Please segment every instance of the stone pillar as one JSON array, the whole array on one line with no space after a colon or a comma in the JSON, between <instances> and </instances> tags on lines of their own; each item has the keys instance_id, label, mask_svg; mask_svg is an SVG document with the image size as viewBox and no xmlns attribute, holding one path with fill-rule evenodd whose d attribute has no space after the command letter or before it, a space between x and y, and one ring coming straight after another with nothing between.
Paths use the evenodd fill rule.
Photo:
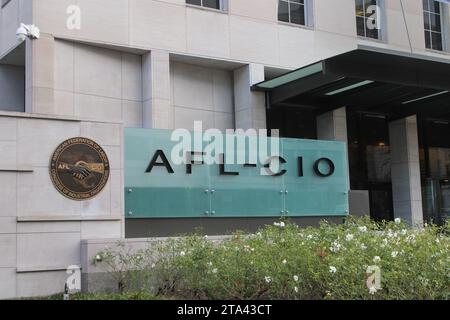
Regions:
<instances>
[{"instance_id":1,"label":"stone pillar","mask_svg":"<svg viewBox=\"0 0 450 320\"><path fill-rule=\"evenodd\" d=\"M390 123L389 128L391 155L391 168L394 211L395 218L400 218L410 224L415 226L423 224L423 216L421 186L418 137L417 120L416 116L401 119Z\"/></svg>"},{"instance_id":2,"label":"stone pillar","mask_svg":"<svg viewBox=\"0 0 450 320\"><path fill-rule=\"evenodd\" d=\"M28 39L26 41L26 87L25 108L26 112L41 114L56 114L54 99L54 75L55 53L55 41L53 37L48 35L43 34L39 39L32 40Z\"/></svg>"},{"instance_id":3,"label":"stone pillar","mask_svg":"<svg viewBox=\"0 0 450 320\"><path fill-rule=\"evenodd\" d=\"M234 71L234 83L235 105L235 123L236 129L242 129L246 130L251 129L266 129L267 127L266 117L265 96L265 92L256 92L251 90L251 86L265 80L264 71L264 66L259 64L250 64Z\"/></svg>"},{"instance_id":4,"label":"stone pillar","mask_svg":"<svg viewBox=\"0 0 450 320\"><path fill-rule=\"evenodd\" d=\"M171 103L170 70L170 59L169 52L161 50L152 50L151 52L144 55L143 60L143 109L143 125L145 128L164 129L173 129L174 123L174 109Z\"/></svg>"},{"instance_id":5,"label":"stone pillar","mask_svg":"<svg viewBox=\"0 0 450 320\"><path fill-rule=\"evenodd\" d=\"M347 128L346 107L343 107L336 109L318 116L316 120L317 122L317 136L318 140L323 140L340 141L348 143ZM348 174L348 185L350 189L350 177ZM349 174L351 172L348 170Z\"/></svg>"},{"instance_id":6,"label":"stone pillar","mask_svg":"<svg viewBox=\"0 0 450 320\"><path fill-rule=\"evenodd\" d=\"M347 142L347 129L346 108L342 106L341 108L328 112L317 117L317 134L318 140L327 140L340 141Z\"/></svg>"}]
</instances>

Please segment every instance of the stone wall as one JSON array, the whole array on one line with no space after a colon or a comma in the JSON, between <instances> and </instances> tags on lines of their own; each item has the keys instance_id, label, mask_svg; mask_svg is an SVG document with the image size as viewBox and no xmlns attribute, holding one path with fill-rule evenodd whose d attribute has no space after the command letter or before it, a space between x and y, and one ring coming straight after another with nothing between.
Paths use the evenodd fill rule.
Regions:
<instances>
[{"instance_id":1,"label":"stone wall","mask_svg":"<svg viewBox=\"0 0 450 320\"><path fill-rule=\"evenodd\" d=\"M63 291L65 282L67 278L66 269L69 265L81 265L80 243L83 239L112 238L120 238L124 236L123 203L123 136L121 124L113 123L80 121L75 119L0 112L0 284L0 298L50 295ZM90 138L100 144L107 153L111 166L110 178L104 190L92 200L81 202L70 200L62 196L54 187L50 179L49 162L54 149L66 139L79 136Z\"/></svg>"},{"instance_id":2,"label":"stone wall","mask_svg":"<svg viewBox=\"0 0 450 320\"><path fill-rule=\"evenodd\" d=\"M233 77L231 71L204 67L185 63L173 62L170 69L171 79L171 101L174 108L174 119L173 128L185 128L192 131L194 127L194 121L202 121L205 130L211 128L216 128L221 130L234 129L234 92Z\"/></svg>"},{"instance_id":3,"label":"stone wall","mask_svg":"<svg viewBox=\"0 0 450 320\"><path fill-rule=\"evenodd\" d=\"M25 84L25 68L20 66L6 65L0 64L0 110L8 111L12 111L23 112L25 108L25 94L24 90Z\"/></svg>"}]
</instances>

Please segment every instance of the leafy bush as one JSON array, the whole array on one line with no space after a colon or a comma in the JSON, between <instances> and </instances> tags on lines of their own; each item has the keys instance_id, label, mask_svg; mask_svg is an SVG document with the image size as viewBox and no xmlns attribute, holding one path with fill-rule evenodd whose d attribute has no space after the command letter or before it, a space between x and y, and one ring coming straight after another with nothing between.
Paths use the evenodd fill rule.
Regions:
<instances>
[{"instance_id":1,"label":"leafy bush","mask_svg":"<svg viewBox=\"0 0 450 320\"><path fill-rule=\"evenodd\" d=\"M203 236L197 235L162 242L151 250L153 256L157 253L157 262L141 269L150 272L155 294L198 299L422 299L446 299L450 298L449 245L448 227L427 226L421 229L411 229L399 221L378 224L367 218L359 219L349 218L344 224L334 225L324 222L317 228L301 228L289 222L282 222L267 227L252 235L237 233L232 237L220 242L214 242ZM367 284L369 275L367 271L370 266L380 269L381 289L372 280Z\"/></svg>"},{"instance_id":2,"label":"leafy bush","mask_svg":"<svg viewBox=\"0 0 450 320\"><path fill-rule=\"evenodd\" d=\"M92 300L99 301L103 300L107 301L120 300L125 300L129 301L136 300L144 300L148 301L153 300L160 300L160 299L148 293L144 292L128 292L130 293L118 294L83 294L79 293L70 295L70 300ZM20 300L37 300L41 301L46 300L64 300L64 294L58 294L52 296L46 297L42 297L22 299Z\"/></svg>"},{"instance_id":3,"label":"leafy bush","mask_svg":"<svg viewBox=\"0 0 450 320\"><path fill-rule=\"evenodd\" d=\"M114 249L107 248L107 249L98 253L93 259L92 264L100 264L110 275L111 280L117 285L115 292L122 294L126 293L143 294L152 291L151 281L153 272L154 264L151 262L154 261L154 255L151 246L144 250L135 251L120 240Z\"/></svg>"}]
</instances>

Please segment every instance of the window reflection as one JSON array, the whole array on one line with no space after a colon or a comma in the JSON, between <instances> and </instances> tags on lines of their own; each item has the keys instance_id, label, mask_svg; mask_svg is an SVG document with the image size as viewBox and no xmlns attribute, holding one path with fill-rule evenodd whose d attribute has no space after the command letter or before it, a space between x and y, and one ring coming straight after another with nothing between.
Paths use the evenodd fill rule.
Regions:
<instances>
[{"instance_id":1,"label":"window reflection","mask_svg":"<svg viewBox=\"0 0 450 320\"><path fill-rule=\"evenodd\" d=\"M348 128L349 150L350 178L352 190L368 190L370 198L370 209L372 218L376 220L391 220L393 216L392 187L391 180L391 159L390 152L388 122L385 116L376 114L350 113L347 108L348 114L347 124Z\"/></svg>"}]
</instances>

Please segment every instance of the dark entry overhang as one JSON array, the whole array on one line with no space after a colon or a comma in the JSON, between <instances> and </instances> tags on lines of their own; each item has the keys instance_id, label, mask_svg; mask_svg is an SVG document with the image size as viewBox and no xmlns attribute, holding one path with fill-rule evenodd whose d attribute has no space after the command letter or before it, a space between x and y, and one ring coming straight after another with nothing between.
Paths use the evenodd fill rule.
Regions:
<instances>
[{"instance_id":1,"label":"dark entry overhang","mask_svg":"<svg viewBox=\"0 0 450 320\"><path fill-rule=\"evenodd\" d=\"M450 115L450 60L433 57L365 47L359 47L358 49L332 57L288 73L279 77L256 84L252 89L267 91L269 98L268 106L273 107L282 106L315 108L320 113L344 106L363 111L384 113L393 118L397 118L414 114L425 113L429 116L436 117L446 114Z\"/></svg>"}]
</instances>

